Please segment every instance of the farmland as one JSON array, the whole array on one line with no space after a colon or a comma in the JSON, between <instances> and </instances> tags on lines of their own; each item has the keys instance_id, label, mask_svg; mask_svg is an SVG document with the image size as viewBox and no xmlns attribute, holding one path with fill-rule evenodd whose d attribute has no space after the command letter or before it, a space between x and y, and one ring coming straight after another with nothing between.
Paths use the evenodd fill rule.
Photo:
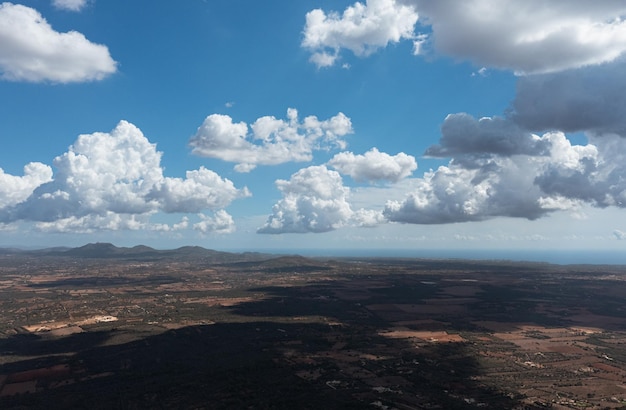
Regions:
<instances>
[{"instance_id":1,"label":"farmland","mask_svg":"<svg viewBox=\"0 0 626 410\"><path fill-rule=\"evenodd\" d=\"M79 250L51 252L3 252L0 256L0 408L384 408L410 409L495 408L622 408L626 401L626 266L564 266L522 262L406 259L322 259L255 254L220 254L199 249L167 252L144 249L124 250L100 244Z\"/></svg>"}]
</instances>

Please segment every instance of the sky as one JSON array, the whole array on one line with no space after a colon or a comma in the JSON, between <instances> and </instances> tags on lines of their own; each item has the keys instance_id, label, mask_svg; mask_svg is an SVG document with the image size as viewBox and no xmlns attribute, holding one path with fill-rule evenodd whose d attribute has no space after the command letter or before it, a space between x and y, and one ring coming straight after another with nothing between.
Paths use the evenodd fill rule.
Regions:
<instances>
[{"instance_id":1,"label":"sky","mask_svg":"<svg viewBox=\"0 0 626 410\"><path fill-rule=\"evenodd\" d=\"M156 0L34 0L0 5L0 246L78 246L91 242L112 242L121 247L142 244L164 249L194 244L213 249L354 251L370 252L459 250L464 252L497 250L556 252L600 251L626 254L626 3L620 0L500 0L437 0L299 1L187 0L175 3Z\"/></svg>"}]
</instances>

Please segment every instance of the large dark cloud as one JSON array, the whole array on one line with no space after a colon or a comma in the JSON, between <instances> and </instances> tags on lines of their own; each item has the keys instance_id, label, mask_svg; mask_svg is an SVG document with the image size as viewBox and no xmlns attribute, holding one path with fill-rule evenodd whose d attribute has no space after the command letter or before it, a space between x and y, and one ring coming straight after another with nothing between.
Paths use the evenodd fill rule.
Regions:
<instances>
[{"instance_id":1,"label":"large dark cloud","mask_svg":"<svg viewBox=\"0 0 626 410\"><path fill-rule=\"evenodd\" d=\"M436 157L451 157L468 154L481 156L494 154L502 156L521 155L545 155L548 151L548 143L518 126L507 119L499 117L477 119L465 113L451 114L447 116L441 128L442 135L438 144L428 148L424 155Z\"/></svg>"},{"instance_id":2,"label":"large dark cloud","mask_svg":"<svg viewBox=\"0 0 626 410\"><path fill-rule=\"evenodd\" d=\"M598 134L615 133L626 137L626 63L623 59L618 62L588 67L556 73L523 77L518 80L516 97L512 105L511 119L521 127L532 130L542 131L547 130L560 130L566 132L576 132L583 131Z\"/></svg>"}]
</instances>

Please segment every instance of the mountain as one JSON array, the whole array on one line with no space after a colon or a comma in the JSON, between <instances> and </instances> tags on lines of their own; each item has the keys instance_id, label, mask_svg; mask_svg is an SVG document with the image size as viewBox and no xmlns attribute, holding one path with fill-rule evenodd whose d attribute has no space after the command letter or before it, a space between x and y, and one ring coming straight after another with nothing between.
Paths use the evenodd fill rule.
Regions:
<instances>
[{"instance_id":1,"label":"mountain","mask_svg":"<svg viewBox=\"0 0 626 410\"><path fill-rule=\"evenodd\" d=\"M276 257L276 255L257 253L253 252L237 253L225 252L207 249L199 246L186 246L170 250L158 250L144 245L140 245L129 248L127 247L118 247L110 243L90 243L83 246L57 252L47 253L51 255L81 258L122 259L127 260L166 260L189 261L216 263L232 263L261 261L271 259Z\"/></svg>"},{"instance_id":2,"label":"mountain","mask_svg":"<svg viewBox=\"0 0 626 410\"><path fill-rule=\"evenodd\" d=\"M233 253L208 249L198 246L184 246L176 249L164 250L158 250L148 246L142 245L131 247L118 247L111 243L96 242L73 248L58 247L34 250L28 250L17 248L0 248L0 256L14 256L59 257L105 259L114 259L136 261L169 261L220 264L227 264L248 263L252 266L258 265L262 262L278 258L279 255L268 254L255 252Z\"/></svg>"},{"instance_id":3,"label":"mountain","mask_svg":"<svg viewBox=\"0 0 626 410\"><path fill-rule=\"evenodd\" d=\"M67 255L81 257L107 257L112 255L116 253L117 247L110 243L91 243L80 247L71 249L61 253Z\"/></svg>"},{"instance_id":4,"label":"mountain","mask_svg":"<svg viewBox=\"0 0 626 410\"><path fill-rule=\"evenodd\" d=\"M101 258L124 257L155 256L158 252L157 250L143 245L132 247L134 248L117 247L110 243L91 243L80 247L67 250L58 253L66 256L70 256L86 258Z\"/></svg>"}]
</instances>

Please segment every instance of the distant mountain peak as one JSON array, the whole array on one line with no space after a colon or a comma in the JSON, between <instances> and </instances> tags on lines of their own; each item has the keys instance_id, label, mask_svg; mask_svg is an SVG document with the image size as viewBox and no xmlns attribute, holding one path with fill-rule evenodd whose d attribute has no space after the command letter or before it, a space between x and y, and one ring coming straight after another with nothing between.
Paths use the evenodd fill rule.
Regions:
<instances>
[{"instance_id":1,"label":"distant mountain peak","mask_svg":"<svg viewBox=\"0 0 626 410\"><path fill-rule=\"evenodd\" d=\"M109 257L119 253L120 249L111 243L104 243L98 242L96 243L90 243L77 248L73 248L65 252L66 254L74 256L89 257Z\"/></svg>"},{"instance_id":2,"label":"distant mountain peak","mask_svg":"<svg viewBox=\"0 0 626 410\"><path fill-rule=\"evenodd\" d=\"M80 247L74 249L118 249L118 247L117 247L111 243L105 242L98 242L94 243L89 243Z\"/></svg>"},{"instance_id":3,"label":"distant mountain peak","mask_svg":"<svg viewBox=\"0 0 626 410\"><path fill-rule=\"evenodd\" d=\"M138 245L131 247L119 247L109 242L96 242L73 248L65 248L59 247L27 252L31 254L39 254L43 255L82 258L108 259L155 261L163 260L182 261L198 261L223 264L257 261L263 261L274 258L275 255L252 252L242 253L233 253L208 249L198 246L184 246L177 249L165 250L158 250L145 245ZM25 251L6 249L0 248L0 255L8 255Z\"/></svg>"},{"instance_id":4,"label":"distant mountain peak","mask_svg":"<svg viewBox=\"0 0 626 410\"><path fill-rule=\"evenodd\" d=\"M152 252L157 251L153 248L145 245L137 245L131 248L127 248L133 251L140 252Z\"/></svg>"}]
</instances>

